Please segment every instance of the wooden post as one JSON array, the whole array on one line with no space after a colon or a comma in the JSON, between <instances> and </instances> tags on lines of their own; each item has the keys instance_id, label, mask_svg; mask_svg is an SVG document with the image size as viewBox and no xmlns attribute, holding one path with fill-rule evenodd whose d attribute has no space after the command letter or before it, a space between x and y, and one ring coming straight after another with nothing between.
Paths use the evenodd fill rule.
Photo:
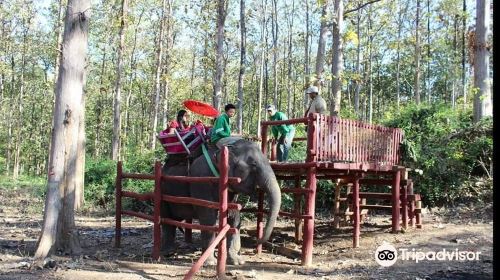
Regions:
<instances>
[{"instance_id":1,"label":"wooden post","mask_svg":"<svg viewBox=\"0 0 500 280\"><path fill-rule=\"evenodd\" d=\"M335 188L334 199L333 213L334 217L333 227L334 229L338 229L340 225L340 215L339 217L340 209L340 193L341 191L340 180L337 180Z\"/></svg>"},{"instance_id":2,"label":"wooden post","mask_svg":"<svg viewBox=\"0 0 500 280\"><path fill-rule=\"evenodd\" d=\"M153 203L154 207L153 212L153 251L152 256L153 260L158 261L160 258L161 236L161 205L162 201L161 184L161 164L158 160L155 163L154 173L155 177L154 182L154 190Z\"/></svg>"},{"instance_id":3,"label":"wooden post","mask_svg":"<svg viewBox=\"0 0 500 280\"><path fill-rule=\"evenodd\" d=\"M415 202L416 203L416 207L415 211L417 212L416 217L416 227L418 228L422 228L421 213L421 202L420 200Z\"/></svg>"},{"instance_id":4,"label":"wooden post","mask_svg":"<svg viewBox=\"0 0 500 280\"><path fill-rule=\"evenodd\" d=\"M267 146L268 145L267 140L268 142L267 134L268 126L263 124L262 126L261 124L261 138L262 136L261 143L261 149L264 154L267 158L268 155Z\"/></svg>"},{"instance_id":5,"label":"wooden post","mask_svg":"<svg viewBox=\"0 0 500 280\"><path fill-rule=\"evenodd\" d=\"M271 143L271 149L270 160L272 161L276 161L277 159L277 143L275 139L273 139Z\"/></svg>"},{"instance_id":6,"label":"wooden post","mask_svg":"<svg viewBox=\"0 0 500 280\"><path fill-rule=\"evenodd\" d=\"M409 215L410 225L411 227L415 227L415 199L412 199L409 203ZM410 178L408 181L408 191L407 191L409 195L413 195L414 194L413 187L413 183Z\"/></svg>"},{"instance_id":7,"label":"wooden post","mask_svg":"<svg viewBox=\"0 0 500 280\"><path fill-rule=\"evenodd\" d=\"M359 189L359 177L357 173L356 175L353 179L353 190L352 201L353 209L352 207L353 213L353 248L355 248L359 247L360 227L360 210Z\"/></svg>"},{"instance_id":8,"label":"wooden post","mask_svg":"<svg viewBox=\"0 0 500 280\"><path fill-rule=\"evenodd\" d=\"M228 148L224 147L222 151L221 160L219 164L220 175L219 180L219 201L220 205L219 214L219 234L227 226L228 212L228 159ZM225 270L227 255L227 249L226 245L227 241L226 237L223 237L220 242L218 246L217 263L217 273L218 277L225 277Z\"/></svg>"},{"instance_id":9,"label":"wooden post","mask_svg":"<svg viewBox=\"0 0 500 280\"><path fill-rule=\"evenodd\" d=\"M315 205L316 183L316 167L309 167L307 172L306 189L312 190L306 194L305 204L305 214L311 216L311 219L305 219L304 224L304 231L302 251L302 265L306 266L310 266L312 263L313 243L314 227ZM316 123L317 114L309 114L307 143L307 162L315 162L317 157L316 137L317 121Z\"/></svg>"},{"instance_id":10,"label":"wooden post","mask_svg":"<svg viewBox=\"0 0 500 280\"><path fill-rule=\"evenodd\" d=\"M296 218L295 221L295 241L298 245L303 239L303 235L302 237L303 230L302 225L303 227L302 219L300 218ZM302 212L302 202L301 204L302 195L300 194L294 194L294 213L299 216ZM295 188L301 188L301 182L300 177L299 175L295 181Z\"/></svg>"},{"instance_id":11,"label":"wooden post","mask_svg":"<svg viewBox=\"0 0 500 280\"><path fill-rule=\"evenodd\" d=\"M122 189L122 162L118 160L117 167L117 172L115 186L115 198L116 202L115 213L115 247L120 247L121 239L121 215L122 205L121 201Z\"/></svg>"},{"instance_id":12,"label":"wooden post","mask_svg":"<svg viewBox=\"0 0 500 280\"><path fill-rule=\"evenodd\" d=\"M401 171L399 166L395 166L393 169L393 174L392 195L392 199L391 197L392 205L392 233L398 233L400 230L400 220L399 222L400 216L400 175Z\"/></svg>"},{"instance_id":13,"label":"wooden post","mask_svg":"<svg viewBox=\"0 0 500 280\"><path fill-rule=\"evenodd\" d=\"M257 223L257 240L261 240L263 237L263 211L264 211L263 207L264 199L264 195L263 191L259 190L258 193L258 204ZM257 242L257 246L256 251L259 255L262 251L262 244L258 243Z\"/></svg>"},{"instance_id":14,"label":"wooden post","mask_svg":"<svg viewBox=\"0 0 500 280\"><path fill-rule=\"evenodd\" d=\"M405 183L405 184L401 186L402 193L401 196L401 200L402 224L403 228L406 230L408 226L408 206L407 187L407 183Z\"/></svg>"}]
</instances>

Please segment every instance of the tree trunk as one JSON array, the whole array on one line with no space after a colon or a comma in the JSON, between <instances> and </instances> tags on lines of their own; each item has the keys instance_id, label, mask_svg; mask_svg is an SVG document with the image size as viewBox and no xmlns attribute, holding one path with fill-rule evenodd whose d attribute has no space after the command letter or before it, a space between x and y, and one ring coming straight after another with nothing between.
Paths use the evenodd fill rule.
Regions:
<instances>
[{"instance_id":1,"label":"tree trunk","mask_svg":"<svg viewBox=\"0 0 500 280\"><path fill-rule=\"evenodd\" d=\"M414 96L416 104L420 104L420 39L419 35L420 9L420 0L417 0L416 19L416 29L415 27L416 32L415 39L416 39L415 44L415 64L414 85Z\"/></svg>"},{"instance_id":2,"label":"tree trunk","mask_svg":"<svg viewBox=\"0 0 500 280\"><path fill-rule=\"evenodd\" d=\"M79 115L78 126L77 146L77 150L76 157L77 155L75 170L75 194L74 209L77 210L83 206L84 202L84 185L85 163L86 140L85 135L85 117L84 113L85 107L85 97L83 92L82 96L81 105L82 110Z\"/></svg>"},{"instance_id":3,"label":"tree trunk","mask_svg":"<svg viewBox=\"0 0 500 280\"><path fill-rule=\"evenodd\" d=\"M358 119L361 116L360 111L359 104L360 106L360 94L362 78L361 77L360 65L361 45L361 36L360 21L362 9L357 14L357 21L356 25L358 41L356 55L357 53L356 60L356 77L355 84L354 105L354 110L357 117Z\"/></svg>"},{"instance_id":4,"label":"tree trunk","mask_svg":"<svg viewBox=\"0 0 500 280\"><path fill-rule=\"evenodd\" d=\"M6 169L6 175L10 175L12 156L12 146L14 137L13 136L13 122L11 121L9 122L8 123L8 132L7 136L8 141L7 148ZM14 54L12 54L11 57L11 69L10 90L11 94L14 93L15 89L16 76ZM14 109L12 106L7 107L9 112L8 115L8 120L12 119L14 112L13 113ZM11 96L11 100L13 99Z\"/></svg>"},{"instance_id":5,"label":"tree trunk","mask_svg":"<svg viewBox=\"0 0 500 280\"><path fill-rule=\"evenodd\" d=\"M473 112L474 110L474 122L477 122L481 119L488 116L492 116L492 110L491 89L492 81L489 75L489 64L490 50L491 46L488 38L490 34L489 30L490 18L490 0L477 0L476 5L476 21L475 40L473 49L474 51L474 86L475 90Z\"/></svg>"},{"instance_id":6,"label":"tree trunk","mask_svg":"<svg viewBox=\"0 0 500 280\"><path fill-rule=\"evenodd\" d=\"M430 30L430 20L431 16L430 5L430 0L427 0L427 59L426 88L426 93L427 101L430 105L431 99L430 78L430 63L431 59L430 44L431 31Z\"/></svg>"},{"instance_id":7,"label":"tree trunk","mask_svg":"<svg viewBox=\"0 0 500 280\"><path fill-rule=\"evenodd\" d=\"M246 40L245 7L245 0L240 0L240 43L240 68L238 80L238 110L239 112L237 122L237 129L239 134L242 134L243 130L243 94L244 80L246 57Z\"/></svg>"},{"instance_id":8,"label":"tree trunk","mask_svg":"<svg viewBox=\"0 0 500 280\"><path fill-rule=\"evenodd\" d=\"M261 129L260 125L262 118L262 100L263 92L264 74L265 48L266 50L265 42L266 42L264 33L265 33L266 18L267 6L267 1L263 0L261 1L263 13L262 15L261 30L261 44L260 63L261 67L260 68L259 91L258 93L257 116L257 138L261 139Z\"/></svg>"},{"instance_id":9,"label":"tree trunk","mask_svg":"<svg viewBox=\"0 0 500 280\"><path fill-rule=\"evenodd\" d=\"M123 133L122 150L124 155L126 154L125 150L128 142L129 142L128 137L127 138L130 125L130 119L129 115L130 111L130 106L132 95L134 81L136 80L136 58L135 54L137 46L137 39L139 26L141 22L144 12L144 8L140 13L137 23L134 29L134 39L132 48L130 56L130 74L128 84L128 89L125 102L124 121Z\"/></svg>"},{"instance_id":10,"label":"tree trunk","mask_svg":"<svg viewBox=\"0 0 500 280\"><path fill-rule=\"evenodd\" d=\"M106 56L107 52L106 50L108 44L103 44L102 57L101 69L100 73L99 94L95 105L96 121L97 123L102 124L103 119L102 118L103 105L104 101L103 95L107 95L107 91L104 84L104 80L106 69ZM94 151L94 156L96 158L100 156L101 149L100 144L101 146L101 125L97 125L95 130Z\"/></svg>"},{"instance_id":11,"label":"tree trunk","mask_svg":"<svg viewBox=\"0 0 500 280\"><path fill-rule=\"evenodd\" d=\"M224 31L225 21L227 13L226 10L227 0L217 0L217 18L216 27L217 31L216 40L216 73L214 81L213 104L214 107L219 110L221 105L222 85L223 70L224 40Z\"/></svg>"},{"instance_id":12,"label":"tree trunk","mask_svg":"<svg viewBox=\"0 0 500 280\"><path fill-rule=\"evenodd\" d=\"M271 16L272 22L272 29L273 51L273 101L272 103L277 106L278 106L278 78L277 67L278 45L278 33L277 10L277 0L272 0L272 11Z\"/></svg>"},{"instance_id":13,"label":"tree trunk","mask_svg":"<svg viewBox=\"0 0 500 280\"><path fill-rule=\"evenodd\" d=\"M306 29L305 33L304 64L304 73L305 71L304 87L308 87L310 83L310 50L309 37L310 39L309 7L309 0L305 0L306 10ZM307 109L308 103L308 101L307 96L304 95L303 102L303 108L304 114Z\"/></svg>"},{"instance_id":14,"label":"tree trunk","mask_svg":"<svg viewBox=\"0 0 500 280\"><path fill-rule=\"evenodd\" d=\"M334 99L334 103L331 109L331 114L335 116L339 115L341 107L341 96L343 68L343 44L341 35L341 31L343 27L343 15L344 9L343 4L343 0L335 0L335 16L336 20L333 24L333 47L332 70L333 80L332 91L332 95Z\"/></svg>"},{"instance_id":15,"label":"tree trunk","mask_svg":"<svg viewBox=\"0 0 500 280\"><path fill-rule=\"evenodd\" d=\"M287 84L287 114L288 118L293 118L292 113L293 112L292 107L292 96L295 101L295 96L293 86L292 76L293 62L292 64L293 57L292 53L293 41L293 31L295 12L295 0L292 0L292 9L291 13L287 17L289 23L288 26L288 55Z\"/></svg>"},{"instance_id":16,"label":"tree trunk","mask_svg":"<svg viewBox=\"0 0 500 280\"><path fill-rule=\"evenodd\" d=\"M316 79L314 84L317 86L320 91L323 84L323 77L325 58L326 46L326 42L328 34L327 10L329 0L325 0L323 3L320 21L321 22L320 27L320 32L316 59L315 74Z\"/></svg>"},{"instance_id":17,"label":"tree trunk","mask_svg":"<svg viewBox=\"0 0 500 280\"><path fill-rule=\"evenodd\" d=\"M55 76L54 78L56 82L57 80L57 76L59 72L60 59L62 51L61 48L62 42L63 28L62 30L63 25L64 13L64 6L67 1L65 0L59 0L58 9L58 16L56 26L56 56L54 72ZM53 102L55 101L54 99Z\"/></svg>"},{"instance_id":18,"label":"tree trunk","mask_svg":"<svg viewBox=\"0 0 500 280\"><path fill-rule=\"evenodd\" d=\"M166 38L165 60L163 64L163 76L165 77L163 83L164 92L163 105L163 127L166 128L168 123L168 116L170 96L170 81L169 77L170 73L171 57L171 50L173 49L174 41L173 27L172 18L172 0L167 0ZM194 70L195 61L196 57L194 55L193 60L193 68ZM191 83L191 85L192 91L194 87Z\"/></svg>"},{"instance_id":19,"label":"tree trunk","mask_svg":"<svg viewBox=\"0 0 500 280\"><path fill-rule=\"evenodd\" d=\"M22 53L21 58L21 73L19 82L18 109L18 115L16 119L16 132L14 160L13 175L13 179L17 179L20 174L21 162L21 148L23 141L24 136L22 132L23 122L24 116L23 118L24 107L23 109L24 104L25 82L26 56L28 41L27 43L27 38L29 30L31 19L26 22L22 21L24 26Z\"/></svg>"},{"instance_id":20,"label":"tree trunk","mask_svg":"<svg viewBox=\"0 0 500 280\"><path fill-rule=\"evenodd\" d=\"M161 15L158 39L157 56L155 84L154 108L153 113L153 123L151 139L150 146L153 151L156 146L157 138L156 140L158 122L158 118L160 102L161 86L161 79L163 56L163 46L165 22L165 17L167 5L167 0L163 0L162 3L162 15Z\"/></svg>"},{"instance_id":21,"label":"tree trunk","mask_svg":"<svg viewBox=\"0 0 500 280\"><path fill-rule=\"evenodd\" d=\"M128 0L122 0L121 7L120 23L119 40L119 44L117 58L117 66L115 86L114 106L113 115L113 128L112 151L112 160L120 160L121 134L121 81L123 69L123 58L125 43L126 20L128 8Z\"/></svg>"},{"instance_id":22,"label":"tree trunk","mask_svg":"<svg viewBox=\"0 0 500 280\"><path fill-rule=\"evenodd\" d=\"M77 253L81 251L78 240L78 233L75 229L74 215L75 201L75 182L78 141L80 114L85 114L81 102L83 95L83 87L85 79L85 60L87 51L88 29L88 16L90 12L90 0L68 0L63 40L61 65L56 86L56 101L53 116L52 147L49 154L48 185L42 230L35 254L35 259L40 262L58 246L68 253Z\"/></svg>"},{"instance_id":23,"label":"tree trunk","mask_svg":"<svg viewBox=\"0 0 500 280\"><path fill-rule=\"evenodd\" d=\"M463 0L462 21L462 29L463 27L462 34L462 88L463 104L463 108L466 109L467 107L467 94L466 73L465 62L466 60L466 50L465 52L466 46L465 35L467 31L466 28L466 17L467 19L466 13L467 11L466 0Z\"/></svg>"},{"instance_id":24,"label":"tree trunk","mask_svg":"<svg viewBox=\"0 0 500 280\"><path fill-rule=\"evenodd\" d=\"M368 27L369 41L368 46L369 50L368 69L369 98L368 111L368 123L372 124L373 110L373 86L372 71L373 49L373 40L374 36L372 33L372 20L371 22L372 10L370 5L368 16Z\"/></svg>"},{"instance_id":25,"label":"tree trunk","mask_svg":"<svg viewBox=\"0 0 500 280\"><path fill-rule=\"evenodd\" d=\"M401 34L403 22L403 15L406 14L406 9L407 11L408 4L405 4L404 10L403 11L399 10L398 16L397 39L397 48L396 53L397 51L396 68L396 107L398 112L400 108L400 89L401 85L400 78L400 65L401 61L400 57L401 53L400 45L401 41ZM399 5L402 2L398 2Z\"/></svg>"},{"instance_id":26,"label":"tree trunk","mask_svg":"<svg viewBox=\"0 0 500 280\"><path fill-rule=\"evenodd\" d=\"M452 77L451 103L452 109L455 109L456 107L457 90L456 90L458 82L458 71L457 67L458 61L457 62L458 54L458 24L459 16L457 13L454 18L454 22L453 27L454 25L453 48L453 56L452 62L450 66L453 79Z\"/></svg>"}]
</instances>

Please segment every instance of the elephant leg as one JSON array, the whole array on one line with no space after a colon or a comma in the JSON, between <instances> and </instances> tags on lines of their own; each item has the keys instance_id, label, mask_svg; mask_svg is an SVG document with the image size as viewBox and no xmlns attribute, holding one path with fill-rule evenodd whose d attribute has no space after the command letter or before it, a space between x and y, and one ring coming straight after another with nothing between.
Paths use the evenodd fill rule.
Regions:
<instances>
[{"instance_id":1,"label":"elephant leg","mask_svg":"<svg viewBox=\"0 0 500 280\"><path fill-rule=\"evenodd\" d=\"M233 228L239 229L233 234L227 234L227 246L228 256L227 263L234 265L241 265L245 263L242 256L239 255L241 247L241 242L239 230L241 225L240 216L240 212L236 210L229 210L228 220L228 224Z\"/></svg>"},{"instance_id":2,"label":"elephant leg","mask_svg":"<svg viewBox=\"0 0 500 280\"><path fill-rule=\"evenodd\" d=\"M205 208L206 207L197 207L197 212L200 224L203 225L213 226L216 225L217 215L217 210ZM207 231L201 231L201 238L202 250L203 252L208 248L215 238L215 233ZM217 260L212 252L209 256L205 264L209 266L213 266L217 264Z\"/></svg>"},{"instance_id":3,"label":"elephant leg","mask_svg":"<svg viewBox=\"0 0 500 280\"><path fill-rule=\"evenodd\" d=\"M175 232L176 228L175 226L162 224L162 246L161 250L167 255L168 255L172 254L175 250ZM170 218L168 207L167 203L162 203L161 210L162 215L160 216Z\"/></svg>"}]
</instances>

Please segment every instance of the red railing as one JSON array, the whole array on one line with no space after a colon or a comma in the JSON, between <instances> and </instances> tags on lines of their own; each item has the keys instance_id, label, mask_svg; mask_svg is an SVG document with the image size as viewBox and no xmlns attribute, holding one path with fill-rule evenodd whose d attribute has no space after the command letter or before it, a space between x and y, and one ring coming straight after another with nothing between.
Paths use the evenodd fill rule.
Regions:
<instances>
[{"instance_id":1,"label":"red railing","mask_svg":"<svg viewBox=\"0 0 500 280\"><path fill-rule=\"evenodd\" d=\"M116 216L115 239L115 246L119 248L121 241L121 216L126 215L133 216L153 222L153 250L152 255L153 259L158 260L160 256L161 232L161 224L167 224L176 226L186 228L186 236L191 236L191 229L209 231L218 233L215 239L206 250L185 276L184 279L191 279L202 266L210 254L212 254L217 245L218 249L217 273L219 276L224 275L227 255L226 240L226 233L233 234L238 230L235 228L231 228L227 222L228 209L242 209L241 205L234 203L228 203L228 188L229 184L236 184L240 182L241 178L228 177L228 151L225 147L222 151L221 160L219 164L220 178L205 177L164 176L161 172L161 163L157 161L155 164L155 169L154 174L143 174L123 173L122 166L122 162L118 162L117 166L116 189ZM219 223L215 226L208 226L177 221L166 218L161 218L160 212L162 201L176 203L196 205L219 210ZM219 183L219 202L210 201L188 197L178 197L162 195L161 190L161 181L164 180L182 182L194 182ZM153 215L149 215L133 211L122 209L122 197L128 197L137 199L143 201L152 200L154 207ZM127 178L131 179L154 180L154 191L141 194L122 190L122 180Z\"/></svg>"},{"instance_id":2,"label":"red railing","mask_svg":"<svg viewBox=\"0 0 500 280\"><path fill-rule=\"evenodd\" d=\"M316 155L316 161L368 163L374 163L382 165L395 165L399 164L400 158L400 149L399 145L403 139L403 130L396 128L389 128L378 125L370 124L355 120L342 119L337 117L317 114L310 114L307 118L293 119L282 121L266 121L261 123L262 127L262 151L267 152L268 140L268 127L273 125L290 124L308 124L307 139L313 139L311 134L315 132L315 137L316 141L313 146L308 140L307 149L308 154ZM273 151L270 158L275 159ZM305 139L301 138L293 141ZM315 129L311 129L314 125Z\"/></svg>"}]
</instances>

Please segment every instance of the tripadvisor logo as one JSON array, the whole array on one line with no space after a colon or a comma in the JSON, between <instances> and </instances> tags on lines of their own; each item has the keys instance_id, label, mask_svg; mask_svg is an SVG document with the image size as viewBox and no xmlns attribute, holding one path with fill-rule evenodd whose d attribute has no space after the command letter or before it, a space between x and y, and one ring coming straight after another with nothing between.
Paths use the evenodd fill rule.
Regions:
<instances>
[{"instance_id":1,"label":"tripadvisor logo","mask_svg":"<svg viewBox=\"0 0 500 280\"><path fill-rule=\"evenodd\" d=\"M397 251L394 246L388 243L383 243L383 244L379 246L375 252L375 259L378 264L382 266L387 267L391 266L396 262L397 258Z\"/></svg>"},{"instance_id":2,"label":"tripadvisor logo","mask_svg":"<svg viewBox=\"0 0 500 280\"><path fill-rule=\"evenodd\" d=\"M424 260L431 261L478 261L480 258L481 252L473 251L459 251L458 249L450 250L444 249L437 251L425 251L413 249L400 248L400 259L406 261L413 261L417 263ZM394 265L398 258L398 252L394 246L386 242L379 246L375 252L375 259L378 264L382 266L387 267Z\"/></svg>"}]
</instances>

